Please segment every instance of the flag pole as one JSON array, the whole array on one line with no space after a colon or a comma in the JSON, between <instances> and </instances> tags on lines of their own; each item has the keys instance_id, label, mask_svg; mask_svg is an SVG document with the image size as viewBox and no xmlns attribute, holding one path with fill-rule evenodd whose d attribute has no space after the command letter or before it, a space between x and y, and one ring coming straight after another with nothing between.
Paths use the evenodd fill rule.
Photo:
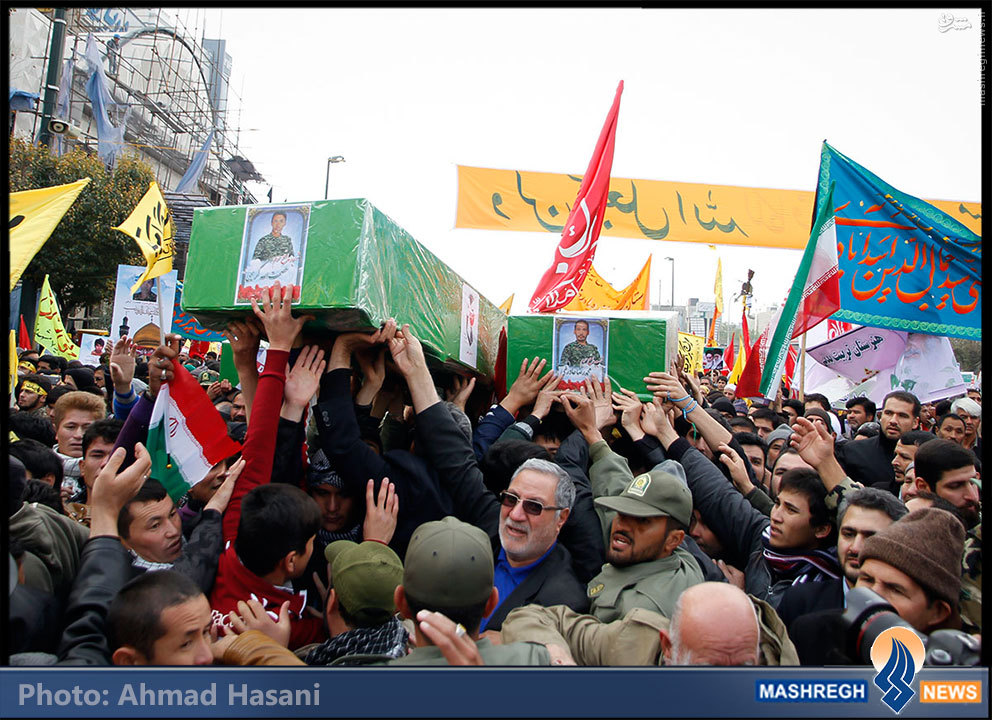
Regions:
<instances>
[{"instance_id":1,"label":"flag pole","mask_svg":"<svg viewBox=\"0 0 992 720\"><path fill-rule=\"evenodd\" d=\"M801 354L800 361L800 373L799 396L800 402L805 402L804 397L805 375L805 368L806 348L807 334L805 331L802 335L800 354Z\"/></svg>"},{"instance_id":2,"label":"flag pole","mask_svg":"<svg viewBox=\"0 0 992 720\"><path fill-rule=\"evenodd\" d=\"M158 288L157 298L158 302L159 323L160 337L160 345L165 345L164 315L162 278L161 274L156 280Z\"/></svg>"}]
</instances>

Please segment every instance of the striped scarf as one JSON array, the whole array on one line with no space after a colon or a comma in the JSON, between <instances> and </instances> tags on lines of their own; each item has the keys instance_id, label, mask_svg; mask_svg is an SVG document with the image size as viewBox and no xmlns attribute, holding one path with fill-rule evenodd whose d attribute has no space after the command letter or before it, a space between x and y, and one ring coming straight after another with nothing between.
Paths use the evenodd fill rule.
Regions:
<instances>
[{"instance_id":1,"label":"striped scarf","mask_svg":"<svg viewBox=\"0 0 992 720\"><path fill-rule=\"evenodd\" d=\"M809 582L817 582L839 578L841 572L835 547L827 550L817 549L785 553L772 549L770 542L770 524L762 532L763 556L772 571L773 580L792 578L792 585Z\"/></svg>"},{"instance_id":2,"label":"striped scarf","mask_svg":"<svg viewBox=\"0 0 992 720\"><path fill-rule=\"evenodd\" d=\"M384 658L397 658L406 656L408 633L401 621L395 616L388 621L380 625L369 628L356 628L331 638L310 651L305 660L308 665L328 665L341 658L350 655L380 655Z\"/></svg>"},{"instance_id":3,"label":"striped scarf","mask_svg":"<svg viewBox=\"0 0 992 720\"><path fill-rule=\"evenodd\" d=\"M362 524L357 524L350 529L336 532L324 530L322 527L318 529L317 536L320 543L325 547L331 543L338 540L349 540L356 543L361 542L361 536Z\"/></svg>"}]
</instances>

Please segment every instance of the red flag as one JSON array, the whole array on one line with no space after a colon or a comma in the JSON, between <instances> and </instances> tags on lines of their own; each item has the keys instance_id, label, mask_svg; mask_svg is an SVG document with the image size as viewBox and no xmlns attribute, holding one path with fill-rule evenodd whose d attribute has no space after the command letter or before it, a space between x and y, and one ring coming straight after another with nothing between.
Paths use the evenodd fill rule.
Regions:
<instances>
[{"instance_id":1,"label":"red flag","mask_svg":"<svg viewBox=\"0 0 992 720\"><path fill-rule=\"evenodd\" d=\"M828 339L832 339L851 331L854 329L854 325L846 322L830 318L828 319L827 332Z\"/></svg>"},{"instance_id":2,"label":"red flag","mask_svg":"<svg viewBox=\"0 0 992 720\"><path fill-rule=\"evenodd\" d=\"M209 341L203 341L191 340L189 352L190 357L196 357L203 358L209 349Z\"/></svg>"},{"instance_id":3,"label":"red flag","mask_svg":"<svg viewBox=\"0 0 992 720\"><path fill-rule=\"evenodd\" d=\"M494 375L495 385L494 390L496 394L497 400L501 401L507 394L507 334L505 328L501 328L498 340L498 348L496 360L494 366Z\"/></svg>"},{"instance_id":4,"label":"red flag","mask_svg":"<svg viewBox=\"0 0 992 720\"><path fill-rule=\"evenodd\" d=\"M592 262L602 225L608 194L615 142L616 124L623 85L623 80L618 86L613 104L609 112L588 167L567 220L551 266L544 274L529 304L530 312L553 312L563 307L576 297Z\"/></svg>"},{"instance_id":5,"label":"red flag","mask_svg":"<svg viewBox=\"0 0 992 720\"><path fill-rule=\"evenodd\" d=\"M724 361L724 367L720 372L725 376L729 375L734 363L735 349L736 345L735 344L736 333L734 331L723 355Z\"/></svg>"},{"instance_id":6,"label":"red flag","mask_svg":"<svg viewBox=\"0 0 992 720\"><path fill-rule=\"evenodd\" d=\"M785 366L785 372L784 377L786 388L791 392L793 384L793 380L797 369L798 354L799 350L797 345L790 344Z\"/></svg>"},{"instance_id":7,"label":"red flag","mask_svg":"<svg viewBox=\"0 0 992 720\"><path fill-rule=\"evenodd\" d=\"M18 344L19 348L27 350L33 349L33 344L27 330L23 315L20 315L20 322Z\"/></svg>"},{"instance_id":8,"label":"red flag","mask_svg":"<svg viewBox=\"0 0 992 720\"><path fill-rule=\"evenodd\" d=\"M749 335L749 329L747 320L746 307L742 312L742 338L746 354L749 354L752 346Z\"/></svg>"}]
</instances>

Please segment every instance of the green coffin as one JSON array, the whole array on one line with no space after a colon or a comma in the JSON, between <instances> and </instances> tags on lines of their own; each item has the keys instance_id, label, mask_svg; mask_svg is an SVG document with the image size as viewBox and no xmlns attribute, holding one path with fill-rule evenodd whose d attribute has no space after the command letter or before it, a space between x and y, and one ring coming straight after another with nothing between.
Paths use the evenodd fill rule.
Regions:
<instances>
[{"instance_id":1,"label":"green coffin","mask_svg":"<svg viewBox=\"0 0 992 720\"><path fill-rule=\"evenodd\" d=\"M643 379L649 372L666 370L677 353L677 313L618 312L614 313L587 312L583 313L558 313L551 315L531 315L509 316L507 328L507 388L517 378L523 360L537 356L551 363L561 366L563 356L595 356L590 349L568 349L568 345L576 342L575 329L576 321L586 318L591 329L585 343L594 346L614 387L618 386L634 391L646 402L651 396L646 392ZM596 367L594 362L581 367Z\"/></svg>"},{"instance_id":2,"label":"green coffin","mask_svg":"<svg viewBox=\"0 0 992 720\"><path fill-rule=\"evenodd\" d=\"M374 329L389 317L410 325L432 359L458 370L470 369L492 377L500 330L505 327L506 315L467 284L464 280L366 199L345 199L291 204L199 208L194 212L181 307L206 327L221 331L229 320L251 312L250 298L253 288L271 285L273 278L295 286L294 309L315 315L317 320L307 325L308 330L337 332ZM281 236L276 232L282 214Z\"/></svg>"}]
</instances>

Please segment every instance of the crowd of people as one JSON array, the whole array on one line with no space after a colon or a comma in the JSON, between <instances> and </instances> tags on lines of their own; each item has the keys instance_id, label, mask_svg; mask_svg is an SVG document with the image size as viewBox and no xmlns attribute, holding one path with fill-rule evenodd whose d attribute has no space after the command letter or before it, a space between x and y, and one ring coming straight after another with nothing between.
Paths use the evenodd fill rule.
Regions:
<instances>
[{"instance_id":1,"label":"crowd of people","mask_svg":"<svg viewBox=\"0 0 992 720\"><path fill-rule=\"evenodd\" d=\"M981 393L930 404L901 389L887 394L880 407L862 396L839 403L819 394L780 392L774 401L742 401L720 373L686 375L677 364L648 373L638 389L588 381L581 391L562 391L544 359L526 360L503 398L489 385L433 369L412 329L390 319L375 331L312 337L291 311L291 290L277 288L226 328L239 381L221 380L216 356L189 356L174 335L145 359L126 335L111 345L97 367L31 351L21 352L9 423L10 655L11 664L140 665L816 665L853 663L842 620L850 591L865 587L921 635L952 629L975 637L981 632ZM167 491L146 446L155 398L181 372L195 377L241 450L214 465L178 499ZM261 372L256 361L262 338L268 343Z\"/></svg>"}]
</instances>

